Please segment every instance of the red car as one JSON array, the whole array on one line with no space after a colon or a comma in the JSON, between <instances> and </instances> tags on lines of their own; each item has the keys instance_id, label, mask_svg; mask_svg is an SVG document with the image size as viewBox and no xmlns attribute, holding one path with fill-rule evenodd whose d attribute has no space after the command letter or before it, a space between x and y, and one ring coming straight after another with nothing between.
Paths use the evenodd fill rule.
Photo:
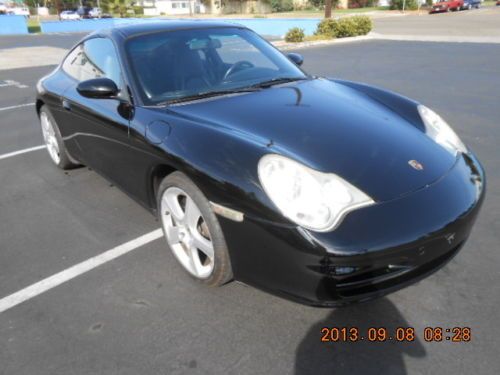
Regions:
<instances>
[{"instance_id":1,"label":"red car","mask_svg":"<svg viewBox=\"0 0 500 375\"><path fill-rule=\"evenodd\" d=\"M428 13L449 12L450 10L459 11L464 5L464 1L462 0L440 0L440 1L434 4Z\"/></svg>"}]
</instances>

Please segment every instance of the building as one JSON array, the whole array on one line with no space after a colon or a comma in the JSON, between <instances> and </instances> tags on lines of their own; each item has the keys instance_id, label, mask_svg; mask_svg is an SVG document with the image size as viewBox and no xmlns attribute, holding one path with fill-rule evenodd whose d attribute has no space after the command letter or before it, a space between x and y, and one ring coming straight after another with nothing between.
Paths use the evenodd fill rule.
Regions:
<instances>
[{"instance_id":1,"label":"building","mask_svg":"<svg viewBox=\"0 0 500 375\"><path fill-rule=\"evenodd\" d=\"M176 0L144 0L139 2L139 5L144 6L144 15L187 15L204 13L217 15L220 14L245 13L266 13L271 12L271 8L269 2L265 2L261 0Z\"/></svg>"},{"instance_id":2,"label":"building","mask_svg":"<svg viewBox=\"0 0 500 375\"><path fill-rule=\"evenodd\" d=\"M145 0L138 3L144 7L144 14L152 16L163 15L187 15L201 13L205 13L205 6L198 0Z\"/></svg>"}]
</instances>

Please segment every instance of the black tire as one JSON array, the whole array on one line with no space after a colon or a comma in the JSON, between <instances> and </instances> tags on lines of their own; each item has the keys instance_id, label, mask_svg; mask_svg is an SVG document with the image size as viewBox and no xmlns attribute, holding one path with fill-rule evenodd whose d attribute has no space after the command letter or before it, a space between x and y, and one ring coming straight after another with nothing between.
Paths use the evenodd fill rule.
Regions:
<instances>
[{"instance_id":1,"label":"black tire","mask_svg":"<svg viewBox=\"0 0 500 375\"><path fill-rule=\"evenodd\" d=\"M174 255L174 257L181 268L195 280L208 286L215 287L223 285L232 280L233 276L229 254L224 236L218 220L211 208L208 200L192 180L183 173L179 172L173 172L164 179L159 186L157 194L157 199L158 215L166 240L167 236L163 223L164 217L161 208L161 200L165 191L171 187L175 187L184 191L194 201L201 213L202 217L208 228L214 251L214 256L213 269L210 275L205 278L199 278L189 272L184 267ZM166 241L169 248L168 239ZM172 256L174 253L171 248Z\"/></svg>"},{"instance_id":2,"label":"black tire","mask_svg":"<svg viewBox=\"0 0 500 375\"><path fill-rule=\"evenodd\" d=\"M58 125L47 106L43 105L40 109L39 113L39 117L41 122L44 115L50 120L54 133L55 139L57 143L59 160L58 161L53 158L49 151L49 156L55 165L60 168L64 170L72 169L80 165L75 160L70 157L66 149L60 133Z\"/></svg>"}]
</instances>

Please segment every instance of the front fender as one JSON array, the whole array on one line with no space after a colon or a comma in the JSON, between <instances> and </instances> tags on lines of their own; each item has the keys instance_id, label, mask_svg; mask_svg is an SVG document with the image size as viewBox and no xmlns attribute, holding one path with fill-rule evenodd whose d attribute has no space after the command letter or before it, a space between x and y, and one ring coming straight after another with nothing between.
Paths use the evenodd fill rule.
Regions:
<instances>
[{"instance_id":1,"label":"front fender","mask_svg":"<svg viewBox=\"0 0 500 375\"><path fill-rule=\"evenodd\" d=\"M222 126L210 125L189 119L177 117L171 134L161 147L175 160L175 167L188 175L203 192L210 201L241 212L245 215L260 221L267 221L283 225L290 225L289 221L278 212L263 190L259 182L257 168L258 162L262 156L273 151L272 146L255 137L226 128Z\"/></svg>"}]
</instances>

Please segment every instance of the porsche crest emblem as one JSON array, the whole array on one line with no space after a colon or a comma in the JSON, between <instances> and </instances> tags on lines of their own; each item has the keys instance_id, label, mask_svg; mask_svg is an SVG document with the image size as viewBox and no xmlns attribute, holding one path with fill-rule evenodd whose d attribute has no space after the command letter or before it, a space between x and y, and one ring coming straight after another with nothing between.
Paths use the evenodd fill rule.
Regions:
<instances>
[{"instance_id":1,"label":"porsche crest emblem","mask_svg":"<svg viewBox=\"0 0 500 375\"><path fill-rule=\"evenodd\" d=\"M419 162L415 160L409 160L408 163L413 169L420 171L424 169L423 165Z\"/></svg>"}]
</instances>

